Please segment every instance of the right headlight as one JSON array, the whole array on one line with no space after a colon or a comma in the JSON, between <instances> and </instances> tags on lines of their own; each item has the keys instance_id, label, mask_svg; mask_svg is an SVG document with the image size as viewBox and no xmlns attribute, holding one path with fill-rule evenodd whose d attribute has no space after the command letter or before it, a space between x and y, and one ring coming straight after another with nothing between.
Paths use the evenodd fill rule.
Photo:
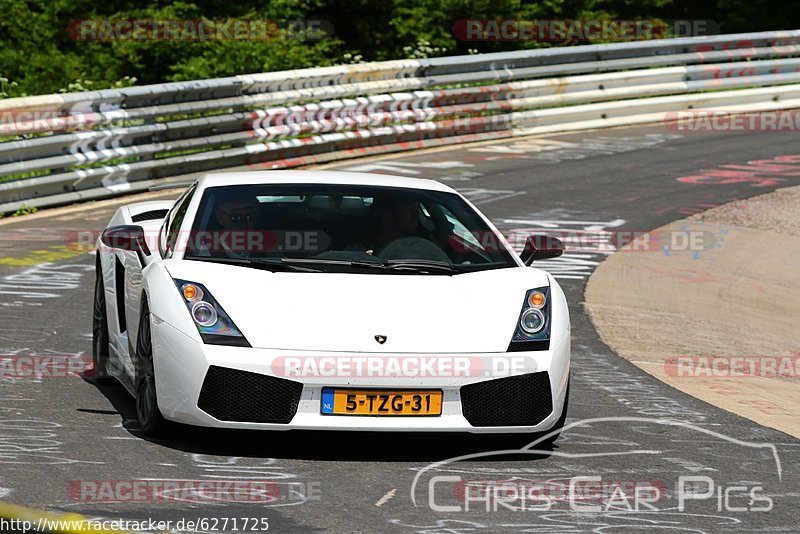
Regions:
<instances>
[{"instance_id":1,"label":"right headlight","mask_svg":"<svg viewBox=\"0 0 800 534\"><path fill-rule=\"evenodd\" d=\"M549 286L527 290L522 308L518 317L516 328L507 351L524 351L545 350L549 349L551 313L550 294Z\"/></svg>"},{"instance_id":2,"label":"right headlight","mask_svg":"<svg viewBox=\"0 0 800 534\"><path fill-rule=\"evenodd\" d=\"M184 280L173 279L188 310L205 344L250 347L250 344L222 307L205 287L201 284Z\"/></svg>"}]
</instances>

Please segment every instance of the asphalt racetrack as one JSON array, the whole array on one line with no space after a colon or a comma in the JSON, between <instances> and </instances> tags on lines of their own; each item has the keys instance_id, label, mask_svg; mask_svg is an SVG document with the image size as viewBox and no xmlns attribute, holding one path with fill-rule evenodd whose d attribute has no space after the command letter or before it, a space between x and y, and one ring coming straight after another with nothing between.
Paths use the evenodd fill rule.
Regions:
<instances>
[{"instance_id":1,"label":"asphalt racetrack","mask_svg":"<svg viewBox=\"0 0 800 534\"><path fill-rule=\"evenodd\" d=\"M571 305L573 361L568 427L551 452L512 451L526 444L524 440L470 435L382 434L298 432L235 432L185 428L167 440L146 441L137 430L134 403L122 387L99 387L77 376L4 379L0 386L0 498L19 504L98 517L181 521L207 518L199 532L261 530L266 521L273 532L636 532L646 529L658 532L791 531L800 523L800 440L718 409L666 386L614 354L599 339L581 306L586 279L610 251L580 250L540 265L557 275ZM513 235L545 230L577 232L599 240L624 231L643 232L720 204L800 183L800 136L794 133L675 132L658 125L516 140L339 164L334 168L439 179L462 191L502 229ZM88 208L55 217L24 218L0 227L0 354L7 358L31 356L90 357L94 256L71 252L64 236L104 227L114 208ZM110 493L105 489L143 478L153 481L231 481L264 483L266 499L217 499L213 490L181 495ZM700 323L695 331L675 331L674 336L691 337L703 331Z\"/></svg>"}]
</instances>

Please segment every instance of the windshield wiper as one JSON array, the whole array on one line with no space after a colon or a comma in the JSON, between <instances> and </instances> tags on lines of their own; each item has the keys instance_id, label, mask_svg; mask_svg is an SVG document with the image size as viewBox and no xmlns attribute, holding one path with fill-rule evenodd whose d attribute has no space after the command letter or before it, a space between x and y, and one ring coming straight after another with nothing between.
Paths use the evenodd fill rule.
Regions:
<instances>
[{"instance_id":1,"label":"windshield wiper","mask_svg":"<svg viewBox=\"0 0 800 534\"><path fill-rule=\"evenodd\" d=\"M358 260L347 260L316 258L289 258L285 257L280 260L280 264L287 267L294 267L298 269L303 269L302 265L337 266L381 271L385 272L394 271L407 271L422 274L445 274L450 275L465 272L443 261L406 259L398 260L390 260L383 262L374 262ZM274 265L271 261L268 265Z\"/></svg>"},{"instance_id":2,"label":"windshield wiper","mask_svg":"<svg viewBox=\"0 0 800 534\"><path fill-rule=\"evenodd\" d=\"M406 270L424 273L431 273L456 274L463 272L447 262L432 260L406 260L401 259L397 260L388 260L382 264L387 270Z\"/></svg>"},{"instance_id":3,"label":"windshield wiper","mask_svg":"<svg viewBox=\"0 0 800 534\"><path fill-rule=\"evenodd\" d=\"M441 273L450 275L464 272L445 262L430 260L390 260L383 262L375 262L356 260L346 260L315 258L283 258L282 262L289 264L304 264L327 265L378 270L386 272L391 271L409 271L422 274L428 274Z\"/></svg>"},{"instance_id":4,"label":"windshield wiper","mask_svg":"<svg viewBox=\"0 0 800 534\"><path fill-rule=\"evenodd\" d=\"M243 266L247 267L265 269L273 272L284 271L307 272L320 272L320 270L291 264L278 259L272 260L268 259L250 258L214 257L193 256L187 259L203 261L213 263L218 263Z\"/></svg>"},{"instance_id":5,"label":"windshield wiper","mask_svg":"<svg viewBox=\"0 0 800 534\"><path fill-rule=\"evenodd\" d=\"M356 260L345 260L318 258L289 258L285 257L280 260L284 265L291 266L297 266L297 264L325 265L351 267L378 269L385 269L385 265L381 263Z\"/></svg>"}]
</instances>

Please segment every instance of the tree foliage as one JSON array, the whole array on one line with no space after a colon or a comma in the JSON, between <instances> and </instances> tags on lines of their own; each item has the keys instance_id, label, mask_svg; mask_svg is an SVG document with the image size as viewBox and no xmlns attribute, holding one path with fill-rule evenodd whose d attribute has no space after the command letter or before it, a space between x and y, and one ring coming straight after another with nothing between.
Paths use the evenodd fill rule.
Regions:
<instances>
[{"instance_id":1,"label":"tree foliage","mask_svg":"<svg viewBox=\"0 0 800 534\"><path fill-rule=\"evenodd\" d=\"M800 3L763 0L546 0L531 2L515 0L245 0L174 1L140 0L0 0L0 95L15 96L185 80L345 63L357 58L362 61L497 51L550 44L531 42L461 42L453 36L452 27L458 19L568 19L611 18L707 19L715 21L723 33L795 28L800 20ZM179 40L112 40L108 42L77 40L68 31L72 22L84 19L218 20L223 19L296 19L328 21L334 32L322 39L278 38L248 41L244 40L187 41Z\"/></svg>"}]
</instances>

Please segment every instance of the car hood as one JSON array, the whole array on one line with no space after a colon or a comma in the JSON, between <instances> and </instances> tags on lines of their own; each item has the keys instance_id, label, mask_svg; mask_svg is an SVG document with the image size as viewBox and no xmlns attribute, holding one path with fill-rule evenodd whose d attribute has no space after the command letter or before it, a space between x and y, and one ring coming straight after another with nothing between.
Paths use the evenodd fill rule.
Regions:
<instances>
[{"instance_id":1,"label":"car hood","mask_svg":"<svg viewBox=\"0 0 800 534\"><path fill-rule=\"evenodd\" d=\"M375 274L271 272L257 269L204 262L180 260L167 265L171 277L203 284L225 310L253 347L290 350L386 353L448 353L505 352L514 332L526 290L549 285L546 273L534 268L507 268L452 276ZM386 336L385 344L378 343L374 336Z\"/></svg>"}]
</instances>

